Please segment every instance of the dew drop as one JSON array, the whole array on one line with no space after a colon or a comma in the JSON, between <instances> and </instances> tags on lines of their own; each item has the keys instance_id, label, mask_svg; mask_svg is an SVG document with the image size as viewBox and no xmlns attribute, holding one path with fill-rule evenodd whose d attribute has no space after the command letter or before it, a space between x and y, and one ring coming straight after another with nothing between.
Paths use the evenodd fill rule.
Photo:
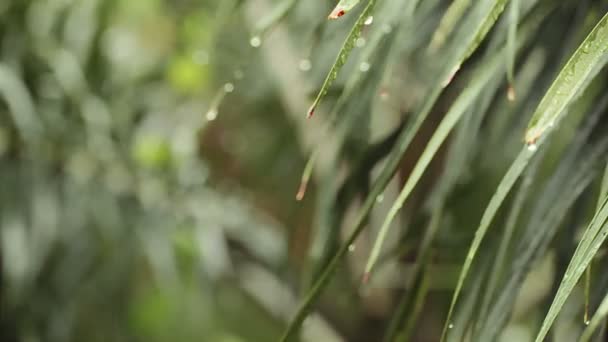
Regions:
<instances>
[{"instance_id":1,"label":"dew drop","mask_svg":"<svg viewBox=\"0 0 608 342\"><path fill-rule=\"evenodd\" d=\"M535 143L531 143L530 145L529 143L527 147L528 151L533 152L537 151L538 147Z\"/></svg>"},{"instance_id":2,"label":"dew drop","mask_svg":"<svg viewBox=\"0 0 608 342\"><path fill-rule=\"evenodd\" d=\"M359 67L359 69L361 72L365 72L369 71L370 67L371 67L369 63L367 62L362 62Z\"/></svg>"},{"instance_id":3,"label":"dew drop","mask_svg":"<svg viewBox=\"0 0 608 342\"><path fill-rule=\"evenodd\" d=\"M364 22L364 25L370 25L372 24L374 19L373 16L368 16Z\"/></svg>"},{"instance_id":4,"label":"dew drop","mask_svg":"<svg viewBox=\"0 0 608 342\"><path fill-rule=\"evenodd\" d=\"M350 252L354 252L356 247L355 246L354 244L350 244L348 248L349 253Z\"/></svg>"},{"instance_id":5,"label":"dew drop","mask_svg":"<svg viewBox=\"0 0 608 342\"><path fill-rule=\"evenodd\" d=\"M305 72L310 70L312 67L311 61L307 59L301 59L299 63L299 68L300 70Z\"/></svg>"},{"instance_id":6,"label":"dew drop","mask_svg":"<svg viewBox=\"0 0 608 342\"><path fill-rule=\"evenodd\" d=\"M448 329L453 329L454 328L454 324L450 323L448 326Z\"/></svg>"},{"instance_id":7,"label":"dew drop","mask_svg":"<svg viewBox=\"0 0 608 342\"><path fill-rule=\"evenodd\" d=\"M224 90L226 93L230 93L234 91L234 84L229 82L224 84Z\"/></svg>"},{"instance_id":8,"label":"dew drop","mask_svg":"<svg viewBox=\"0 0 608 342\"><path fill-rule=\"evenodd\" d=\"M206 113L206 117L208 121L212 121L216 119L218 115L218 113L217 109L211 109Z\"/></svg>"},{"instance_id":9,"label":"dew drop","mask_svg":"<svg viewBox=\"0 0 608 342\"><path fill-rule=\"evenodd\" d=\"M382 203L384 199L384 195L382 194L378 195L376 198L376 202L378 203Z\"/></svg>"},{"instance_id":10,"label":"dew drop","mask_svg":"<svg viewBox=\"0 0 608 342\"><path fill-rule=\"evenodd\" d=\"M355 43L356 47L363 47L366 43L366 42L365 38L360 37L356 39Z\"/></svg>"},{"instance_id":11,"label":"dew drop","mask_svg":"<svg viewBox=\"0 0 608 342\"><path fill-rule=\"evenodd\" d=\"M251 37L250 42L249 42L252 47L256 48L260 46L262 42L260 37L256 35L256 36Z\"/></svg>"},{"instance_id":12,"label":"dew drop","mask_svg":"<svg viewBox=\"0 0 608 342\"><path fill-rule=\"evenodd\" d=\"M589 325L590 323L589 319L588 321L587 319L584 323L585 325Z\"/></svg>"}]
</instances>

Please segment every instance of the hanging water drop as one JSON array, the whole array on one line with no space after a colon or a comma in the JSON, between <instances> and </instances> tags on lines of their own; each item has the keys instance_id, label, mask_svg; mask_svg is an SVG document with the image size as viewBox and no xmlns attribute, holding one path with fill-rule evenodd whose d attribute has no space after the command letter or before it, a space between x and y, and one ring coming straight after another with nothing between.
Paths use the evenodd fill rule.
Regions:
<instances>
[{"instance_id":1,"label":"hanging water drop","mask_svg":"<svg viewBox=\"0 0 608 342\"><path fill-rule=\"evenodd\" d=\"M384 199L384 195L382 194L378 195L376 198L376 202L378 203L382 203Z\"/></svg>"},{"instance_id":2,"label":"hanging water drop","mask_svg":"<svg viewBox=\"0 0 608 342\"><path fill-rule=\"evenodd\" d=\"M310 60L306 59L302 59L299 63L299 69L304 72L308 71L311 69L312 65Z\"/></svg>"},{"instance_id":3,"label":"hanging water drop","mask_svg":"<svg viewBox=\"0 0 608 342\"><path fill-rule=\"evenodd\" d=\"M209 112L206 113L206 117L208 121L212 121L216 119L218 115L218 113L217 109L213 108L207 111Z\"/></svg>"},{"instance_id":4,"label":"hanging water drop","mask_svg":"<svg viewBox=\"0 0 608 342\"><path fill-rule=\"evenodd\" d=\"M361 72L365 72L369 71L370 67L371 67L369 63L367 62L362 62L359 67L359 69Z\"/></svg>"},{"instance_id":5,"label":"hanging water drop","mask_svg":"<svg viewBox=\"0 0 608 342\"><path fill-rule=\"evenodd\" d=\"M454 324L450 323L448 326L448 329L453 329L454 328Z\"/></svg>"},{"instance_id":6,"label":"hanging water drop","mask_svg":"<svg viewBox=\"0 0 608 342\"><path fill-rule=\"evenodd\" d=\"M255 48L259 47L260 46L262 42L260 37L256 35L256 36L251 37L250 41L250 45Z\"/></svg>"},{"instance_id":7,"label":"hanging water drop","mask_svg":"<svg viewBox=\"0 0 608 342\"><path fill-rule=\"evenodd\" d=\"M370 25L372 24L374 19L373 16L368 16L364 22L364 25Z\"/></svg>"},{"instance_id":8,"label":"hanging water drop","mask_svg":"<svg viewBox=\"0 0 608 342\"><path fill-rule=\"evenodd\" d=\"M356 247L355 246L354 244L350 244L348 247L348 251L350 252L354 252Z\"/></svg>"},{"instance_id":9,"label":"hanging water drop","mask_svg":"<svg viewBox=\"0 0 608 342\"><path fill-rule=\"evenodd\" d=\"M530 143L532 144L528 144L527 147L528 151L533 152L537 151L538 147L535 143Z\"/></svg>"},{"instance_id":10,"label":"hanging water drop","mask_svg":"<svg viewBox=\"0 0 608 342\"><path fill-rule=\"evenodd\" d=\"M365 38L360 37L358 38L357 38L355 42L355 46L361 48L359 47L363 47L366 43L366 42Z\"/></svg>"},{"instance_id":11,"label":"hanging water drop","mask_svg":"<svg viewBox=\"0 0 608 342\"><path fill-rule=\"evenodd\" d=\"M234 84L229 82L224 84L224 90L226 93L230 93L234 91Z\"/></svg>"},{"instance_id":12,"label":"hanging water drop","mask_svg":"<svg viewBox=\"0 0 608 342\"><path fill-rule=\"evenodd\" d=\"M585 325L589 325L590 324L590 320L586 320L584 323Z\"/></svg>"}]
</instances>

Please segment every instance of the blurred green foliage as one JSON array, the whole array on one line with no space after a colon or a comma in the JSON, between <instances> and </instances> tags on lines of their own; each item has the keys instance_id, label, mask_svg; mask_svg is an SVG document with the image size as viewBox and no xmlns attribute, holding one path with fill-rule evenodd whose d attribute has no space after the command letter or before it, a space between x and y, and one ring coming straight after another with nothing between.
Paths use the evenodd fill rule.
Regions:
<instances>
[{"instance_id":1,"label":"blurred green foliage","mask_svg":"<svg viewBox=\"0 0 608 342\"><path fill-rule=\"evenodd\" d=\"M362 1L335 20L328 20L336 1L250 0L2 0L0 12L0 341L277 341L286 337L304 341L439 341L443 326L447 341L530 341L553 322L544 318L556 295L566 303L549 337L553 342L577 340L608 290L605 251L582 251L572 258L580 240L601 246L608 223L591 217L605 210L607 133L607 47L580 45L608 11L606 0L492 0ZM576 77L576 87L558 87L559 111L549 113L538 140L523 142L527 124L553 82ZM581 256L594 261L587 279L567 291L558 290L570 261L579 274L588 267ZM561 70L578 48L595 54L595 67ZM600 309L585 337L606 338L605 318ZM312 171L305 196L296 200L301 174L307 164ZM316 103L315 116L305 119L310 103ZM600 38L608 34L601 24L595 32Z\"/></svg>"}]
</instances>

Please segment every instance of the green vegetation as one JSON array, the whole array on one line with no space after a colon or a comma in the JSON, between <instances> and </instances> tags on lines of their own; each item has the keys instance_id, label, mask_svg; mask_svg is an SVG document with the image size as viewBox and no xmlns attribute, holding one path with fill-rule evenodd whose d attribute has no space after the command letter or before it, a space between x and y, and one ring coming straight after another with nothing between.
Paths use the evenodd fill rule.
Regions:
<instances>
[{"instance_id":1,"label":"green vegetation","mask_svg":"<svg viewBox=\"0 0 608 342\"><path fill-rule=\"evenodd\" d=\"M608 8L606 0L353 0L329 1L259 0L3 0L0 7L0 341L324 341L604 341L608 333L608 278L605 242L608 232Z\"/></svg>"}]
</instances>

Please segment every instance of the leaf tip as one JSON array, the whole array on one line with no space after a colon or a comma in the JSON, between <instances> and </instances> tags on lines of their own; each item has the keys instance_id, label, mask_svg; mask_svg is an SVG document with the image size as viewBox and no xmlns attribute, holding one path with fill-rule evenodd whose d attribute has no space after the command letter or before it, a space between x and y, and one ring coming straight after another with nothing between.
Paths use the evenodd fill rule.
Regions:
<instances>
[{"instance_id":1,"label":"leaf tip","mask_svg":"<svg viewBox=\"0 0 608 342\"><path fill-rule=\"evenodd\" d=\"M315 111L316 107L316 103L314 104L308 109L306 117L310 119L310 118L314 116Z\"/></svg>"},{"instance_id":2,"label":"leaf tip","mask_svg":"<svg viewBox=\"0 0 608 342\"><path fill-rule=\"evenodd\" d=\"M363 285L367 285L369 282L371 274L371 272L367 271L363 274L361 281L361 282Z\"/></svg>"},{"instance_id":3,"label":"leaf tip","mask_svg":"<svg viewBox=\"0 0 608 342\"><path fill-rule=\"evenodd\" d=\"M302 180L298 189L296 196L296 200L298 201L302 201L305 195L307 190L308 182L307 180Z\"/></svg>"}]
</instances>

